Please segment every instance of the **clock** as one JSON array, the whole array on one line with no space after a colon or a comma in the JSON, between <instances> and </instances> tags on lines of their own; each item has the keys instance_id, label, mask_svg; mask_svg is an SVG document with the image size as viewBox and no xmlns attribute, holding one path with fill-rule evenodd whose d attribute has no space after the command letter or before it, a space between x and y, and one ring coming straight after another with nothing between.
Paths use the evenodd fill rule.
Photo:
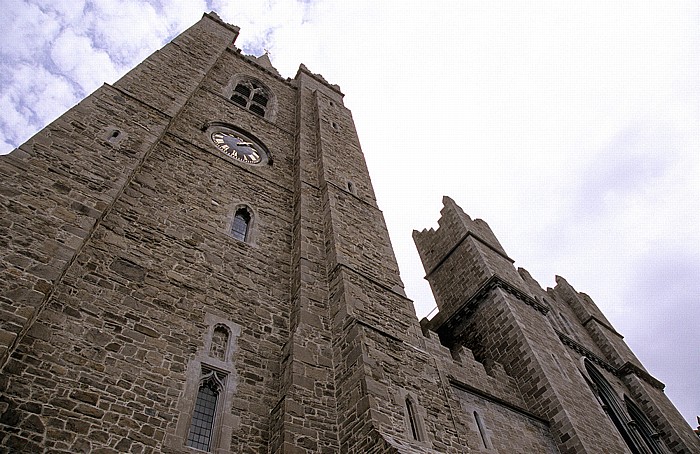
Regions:
<instances>
[{"instance_id":1,"label":"clock","mask_svg":"<svg viewBox=\"0 0 700 454\"><path fill-rule=\"evenodd\" d=\"M262 146L244 135L236 131L224 131L221 130L211 133L211 139L216 147L225 154L233 158L248 164L260 164L266 155Z\"/></svg>"}]
</instances>

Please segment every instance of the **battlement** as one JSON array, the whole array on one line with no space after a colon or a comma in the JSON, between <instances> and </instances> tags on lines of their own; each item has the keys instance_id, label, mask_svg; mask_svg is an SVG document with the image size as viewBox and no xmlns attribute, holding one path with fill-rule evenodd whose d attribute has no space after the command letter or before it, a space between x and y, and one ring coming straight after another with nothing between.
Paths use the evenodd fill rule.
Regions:
<instances>
[{"instance_id":1,"label":"battlement","mask_svg":"<svg viewBox=\"0 0 700 454\"><path fill-rule=\"evenodd\" d=\"M425 229L421 231L413 230L413 238L424 266L427 276L431 273L446 257L452 249L466 237L471 235L502 256L513 262L508 256L500 243L487 223L480 219L473 219L467 214L449 196L444 196L442 200L443 206L438 224L438 229Z\"/></svg>"}]
</instances>

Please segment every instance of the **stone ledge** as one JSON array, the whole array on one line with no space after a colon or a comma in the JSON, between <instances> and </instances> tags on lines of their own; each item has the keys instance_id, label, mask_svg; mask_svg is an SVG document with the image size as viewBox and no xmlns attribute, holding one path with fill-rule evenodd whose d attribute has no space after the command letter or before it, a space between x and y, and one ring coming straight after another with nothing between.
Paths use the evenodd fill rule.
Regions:
<instances>
[{"instance_id":1,"label":"stone ledge","mask_svg":"<svg viewBox=\"0 0 700 454\"><path fill-rule=\"evenodd\" d=\"M548 427L550 426L549 421L523 408L506 401L489 393L471 386L456 379L456 378L449 376L448 380L451 386L485 399L536 421L543 424Z\"/></svg>"},{"instance_id":2,"label":"stone ledge","mask_svg":"<svg viewBox=\"0 0 700 454\"><path fill-rule=\"evenodd\" d=\"M548 307L538 302L534 299L498 276L494 275L489 278L456 310L449 315L443 315L446 313L440 312L432 319L424 323L421 322L423 330L427 329L438 333L441 339L449 344L455 341L453 334L456 328L474 313L483 300L494 290L499 288L509 293L514 296L522 302L532 307L543 315L546 315L549 311Z\"/></svg>"}]
</instances>

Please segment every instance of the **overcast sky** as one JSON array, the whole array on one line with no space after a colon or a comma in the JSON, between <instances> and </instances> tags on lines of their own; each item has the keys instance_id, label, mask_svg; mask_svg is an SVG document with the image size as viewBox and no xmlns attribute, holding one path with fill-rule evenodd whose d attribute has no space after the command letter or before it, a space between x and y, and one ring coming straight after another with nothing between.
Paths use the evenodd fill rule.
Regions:
<instances>
[{"instance_id":1,"label":"overcast sky","mask_svg":"<svg viewBox=\"0 0 700 454\"><path fill-rule=\"evenodd\" d=\"M225 21L242 27L237 46L254 55L268 48L273 63L283 76L292 78L301 62L340 87L353 114L380 205L384 212L407 291L421 318L433 310L434 302L411 237L412 230L437 227L442 195L450 195L470 216L487 220L516 265L528 269L543 287L553 286L557 273L594 299L652 374L665 383L667 393L691 424L700 410L700 344L700 17L699 2L530 2L269 0L265 1L139 0L2 0L0 23L0 154L9 152L100 85L112 82L212 9Z\"/></svg>"}]
</instances>

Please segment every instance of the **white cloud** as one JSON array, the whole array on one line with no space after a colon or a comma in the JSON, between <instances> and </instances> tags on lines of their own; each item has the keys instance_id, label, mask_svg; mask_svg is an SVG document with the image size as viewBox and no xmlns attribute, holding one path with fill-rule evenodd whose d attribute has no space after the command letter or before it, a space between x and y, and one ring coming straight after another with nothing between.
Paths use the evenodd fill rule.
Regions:
<instances>
[{"instance_id":1,"label":"white cloud","mask_svg":"<svg viewBox=\"0 0 700 454\"><path fill-rule=\"evenodd\" d=\"M71 83L61 76L53 74L43 68L28 64L21 64L14 67L9 80L0 93L0 133L6 143L12 144L5 151L13 150L15 144L21 144L42 127L47 124L74 104L79 99Z\"/></svg>"},{"instance_id":2,"label":"white cloud","mask_svg":"<svg viewBox=\"0 0 700 454\"><path fill-rule=\"evenodd\" d=\"M3 65L22 60L35 60L43 51L60 29L60 23L54 18L46 14L36 5L19 0L7 0L0 9L0 23L3 27L3 38L0 42L0 57Z\"/></svg>"},{"instance_id":3,"label":"white cloud","mask_svg":"<svg viewBox=\"0 0 700 454\"><path fill-rule=\"evenodd\" d=\"M106 80L116 80L117 71L108 54L102 50L94 49L92 41L89 37L78 35L69 29L65 29L55 40L49 53L60 73L64 74L80 86L83 93L88 94L98 87Z\"/></svg>"},{"instance_id":4,"label":"white cloud","mask_svg":"<svg viewBox=\"0 0 700 454\"><path fill-rule=\"evenodd\" d=\"M62 23L69 24L74 27L79 23L83 22L85 10L89 3L85 0L55 1L51 0L31 0L32 6L37 5L45 15L51 16Z\"/></svg>"}]
</instances>

